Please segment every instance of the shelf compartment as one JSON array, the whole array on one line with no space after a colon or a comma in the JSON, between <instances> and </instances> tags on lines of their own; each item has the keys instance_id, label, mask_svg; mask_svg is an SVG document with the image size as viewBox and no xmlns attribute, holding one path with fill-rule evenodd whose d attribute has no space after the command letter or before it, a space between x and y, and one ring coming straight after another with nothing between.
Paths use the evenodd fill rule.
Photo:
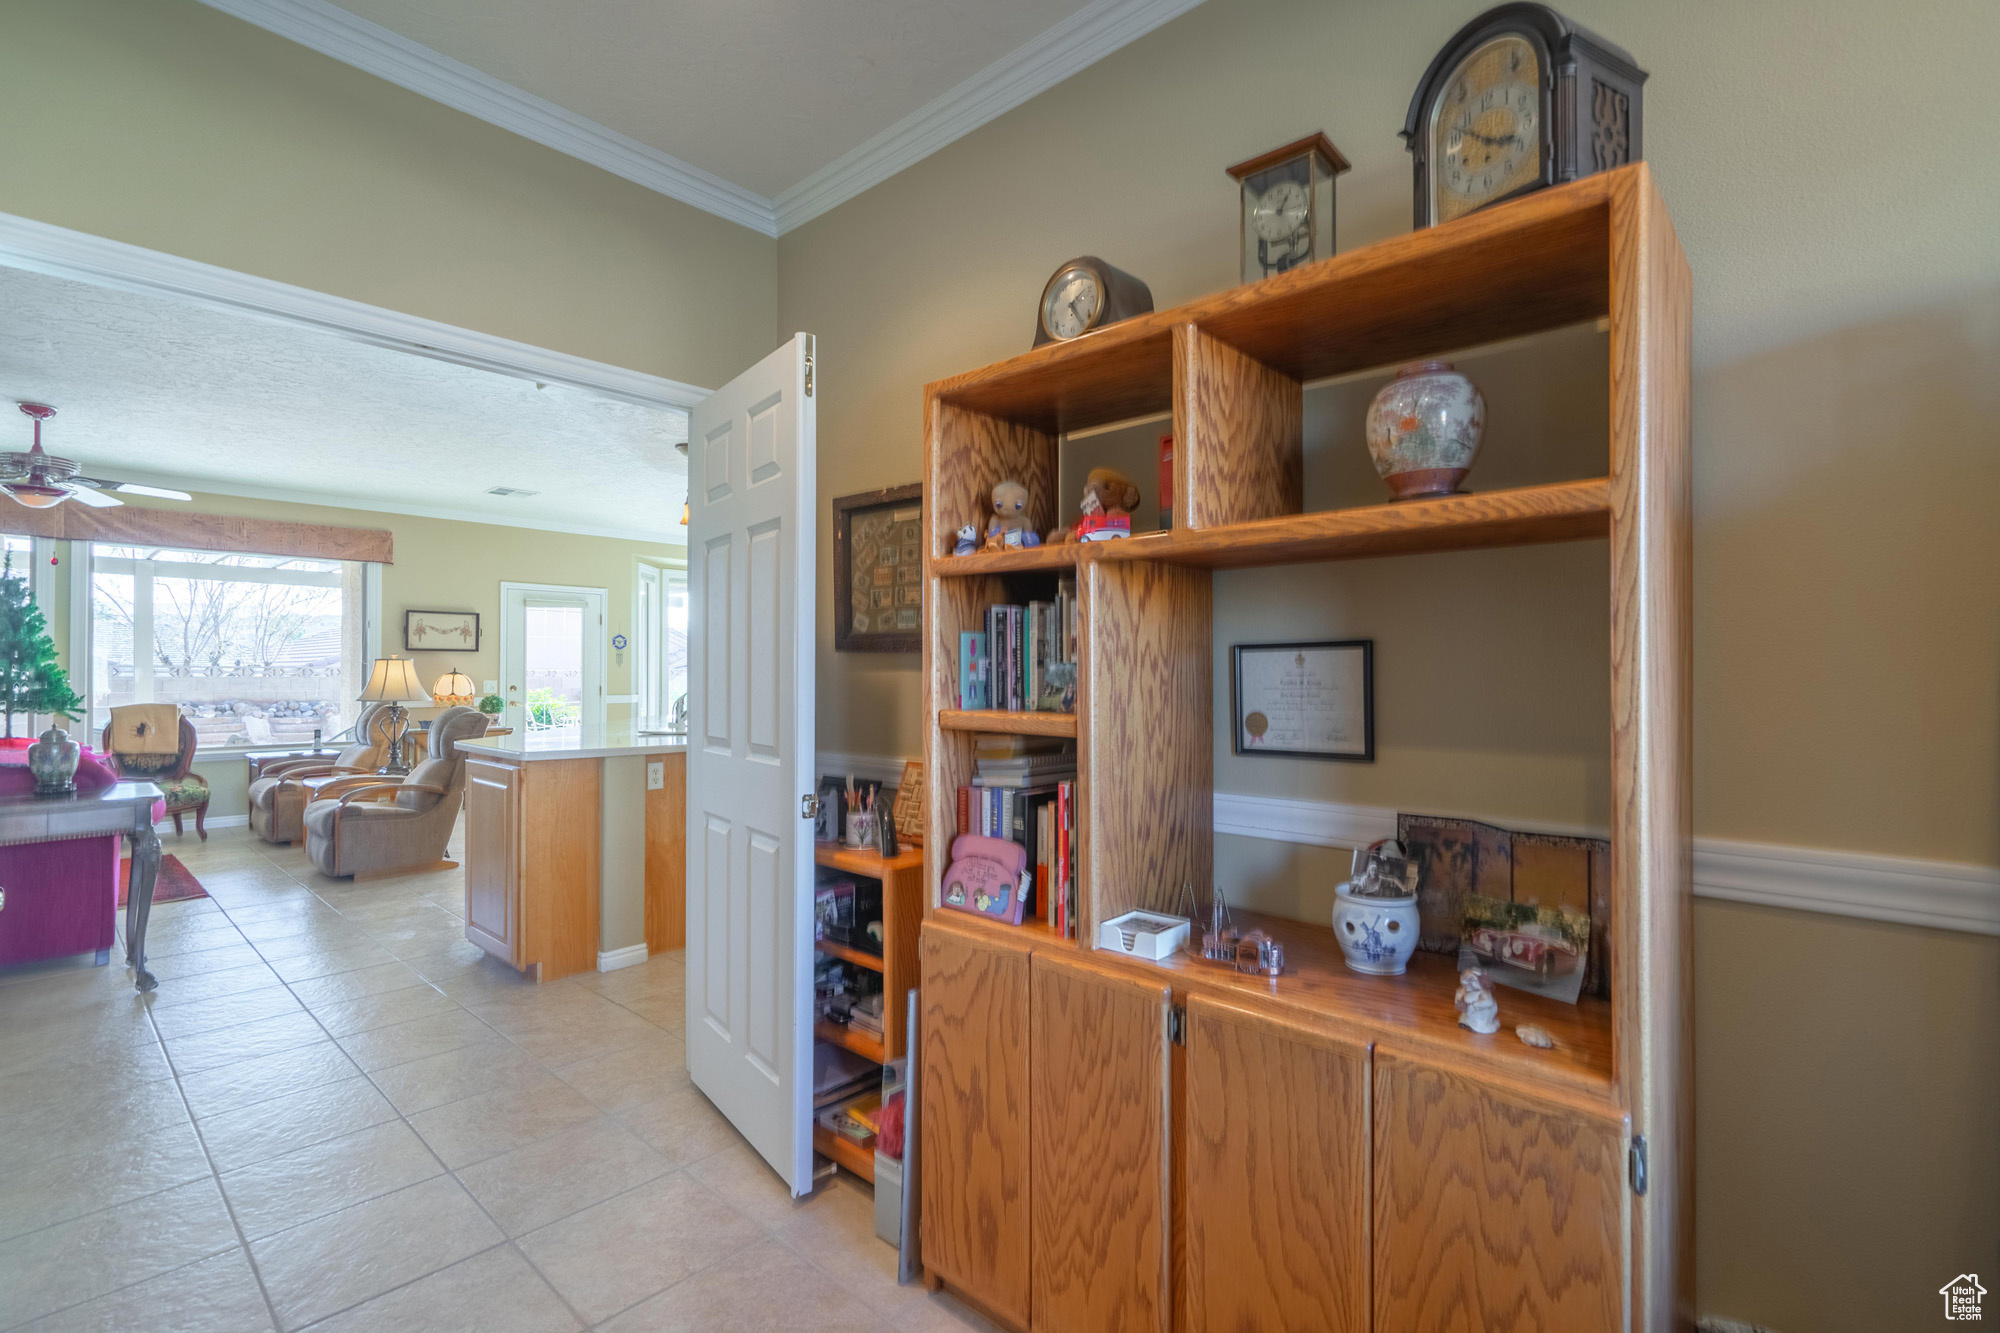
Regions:
<instances>
[{"instance_id":1,"label":"shelf compartment","mask_svg":"<svg viewBox=\"0 0 2000 1333\"><path fill-rule=\"evenodd\" d=\"M864 1149L852 1143L840 1135L816 1123L813 1129L813 1150L871 1183L874 1179L875 1162L873 1149Z\"/></svg>"},{"instance_id":2,"label":"shelf compartment","mask_svg":"<svg viewBox=\"0 0 2000 1333\"><path fill-rule=\"evenodd\" d=\"M851 848L839 843L815 842L814 859L817 865L880 880L890 873L922 865L922 847L912 847L886 859L870 848Z\"/></svg>"},{"instance_id":3,"label":"shelf compartment","mask_svg":"<svg viewBox=\"0 0 2000 1333\"><path fill-rule=\"evenodd\" d=\"M938 726L949 731L1035 736L1072 737L1077 736L1077 715L1072 713L1030 711L945 709L938 712Z\"/></svg>"},{"instance_id":4,"label":"shelf compartment","mask_svg":"<svg viewBox=\"0 0 2000 1333\"><path fill-rule=\"evenodd\" d=\"M821 939L815 941L816 951L879 973L885 971L882 957L830 940Z\"/></svg>"},{"instance_id":5,"label":"shelf compartment","mask_svg":"<svg viewBox=\"0 0 2000 1333\"><path fill-rule=\"evenodd\" d=\"M816 1038L844 1048L877 1064L885 1063L887 1059L882 1043L852 1029L820 1019L815 1021L814 1033Z\"/></svg>"},{"instance_id":6,"label":"shelf compartment","mask_svg":"<svg viewBox=\"0 0 2000 1333\"><path fill-rule=\"evenodd\" d=\"M1608 534L1611 508L1609 478L1584 480L1311 513L1101 544L1097 559L1114 562L1141 560L1208 568L1236 568L1604 538Z\"/></svg>"},{"instance_id":7,"label":"shelf compartment","mask_svg":"<svg viewBox=\"0 0 2000 1333\"><path fill-rule=\"evenodd\" d=\"M931 571L935 576L956 578L1024 571L1069 571L1076 563L1080 542L1038 547L976 552L970 555L939 557L933 560Z\"/></svg>"},{"instance_id":8,"label":"shelf compartment","mask_svg":"<svg viewBox=\"0 0 2000 1333\"><path fill-rule=\"evenodd\" d=\"M1121 421L1167 414L1173 403L1173 311L1131 318L1064 343L1050 343L1004 361L937 383L940 398L956 408L1014 423L1050 435L1080 431Z\"/></svg>"}]
</instances>

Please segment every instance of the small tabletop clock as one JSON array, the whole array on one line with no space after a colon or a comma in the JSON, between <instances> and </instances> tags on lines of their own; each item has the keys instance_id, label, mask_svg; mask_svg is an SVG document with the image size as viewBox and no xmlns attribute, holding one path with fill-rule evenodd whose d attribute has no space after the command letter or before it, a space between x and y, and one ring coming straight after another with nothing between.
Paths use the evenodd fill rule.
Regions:
<instances>
[{"instance_id":1,"label":"small tabletop clock","mask_svg":"<svg viewBox=\"0 0 2000 1333\"><path fill-rule=\"evenodd\" d=\"M1255 281L1334 254L1334 178L1349 169L1349 163L1323 133L1317 133L1228 168L1228 174L1239 182L1241 197L1241 272L1243 282Z\"/></svg>"},{"instance_id":2,"label":"small tabletop clock","mask_svg":"<svg viewBox=\"0 0 2000 1333\"><path fill-rule=\"evenodd\" d=\"M1641 90L1648 75L1623 51L1538 3L1508 3L1485 12L1463 27L1433 60L1413 96L1401 134L1414 158L1414 225L1419 228L1451 220L1503 200L1641 159Z\"/></svg>"},{"instance_id":3,"label":"small tabletop clock","mask_svg":"<svg viewBox=\"0 0 2000 1333\"><path fill-rule=\"evenodd\" d=\"M1061 265L1046 283L1040 302L1034 347L1053 341L1066 341L1105 326L1154 309L1150 288L1142 281L1093 256L1080 256Z\"/></svg>"}]
</instances>

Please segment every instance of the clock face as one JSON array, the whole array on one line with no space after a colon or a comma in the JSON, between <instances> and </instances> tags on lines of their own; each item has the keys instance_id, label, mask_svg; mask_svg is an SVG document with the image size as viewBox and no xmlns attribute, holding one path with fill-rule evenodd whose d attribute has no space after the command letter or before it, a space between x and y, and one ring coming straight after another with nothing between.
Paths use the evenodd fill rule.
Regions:
<instances>
[{"instance_id":1,"label":"clock face","mask_svg":"<svg viewBox=\"0 0 2000 1333\"><path fill-rule=\"evenodd\" d=\"M1430 164L1433 220L1447 222L1542 180L1541 69L1536 47L1520 36L1501 36L1474 49L1443 84L1431 120Z\"/></svg>"},{"instance_id":2,"label":"clock face","mask_svg":"<svg viewBox=\"0 0 2000 1333\"><path fill-rule=\"evenodd\" d=\"M1063 270L1050 282L1043 299L1041 316L1044 327L1052 338L1059 340L1073 339L1092 328L1102 308L1104 294L1097 274L1088 268L1072 266Z\"/></svg>"},{"instance_id":3,"label":"clock face","mask_svg":"<svg viewBox=\"0 0 2000 1333\"><path fill-rule=\"evenodd\" d=\"M1300 181L1288 179L1281 181L1264 193L1252 207L1252 223L1257 234L1267 242L1284 241L1304 229L1308 223L1310 200L1305 186Z\"/></svg>"}]
</instances>

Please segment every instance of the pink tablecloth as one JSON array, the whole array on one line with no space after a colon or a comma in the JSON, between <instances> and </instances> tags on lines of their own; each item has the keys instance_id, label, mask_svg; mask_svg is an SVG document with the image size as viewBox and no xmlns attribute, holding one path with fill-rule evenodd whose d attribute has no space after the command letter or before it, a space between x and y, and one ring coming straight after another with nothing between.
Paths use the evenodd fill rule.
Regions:
<instances>
[{"instance_id":1,"label":"pink tablecloth","mask_svg":"<svg viewBox=\"0 0 2000 1333\"><path fill-rule=\"evenodd\" d=\"M0 911L0 966L111 948L115 940L117 881L120 859L119 836L103 836L0 846L0 890L5 890L5 909ZM35 781L26 766L26 750L0 748L0 796L32 794ZM118 781L108 766L86 747L75 778L81 791L97 791ZM155 803L154 820L164 817L164 800Z\"/></svg>"}]
</instances>

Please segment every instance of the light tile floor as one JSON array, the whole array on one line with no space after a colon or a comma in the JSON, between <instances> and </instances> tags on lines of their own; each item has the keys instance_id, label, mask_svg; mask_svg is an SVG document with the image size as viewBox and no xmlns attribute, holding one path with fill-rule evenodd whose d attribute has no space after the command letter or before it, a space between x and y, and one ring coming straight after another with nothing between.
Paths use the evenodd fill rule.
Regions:
<instances>
[{"instance_id":1,"label":"light tile floor","mask_svg":"<svg viewBox=\"0 0 2000 1333\"><path fill-rule=\"evenodd\" d=\"M0 972L0 1329L123 1330L552 1333L562 1330L955 1330L991 1328L949 1297L895 1284L896 1254L873 1236L872 1195L845 1174L798 1202L687 1078L681 1034L684 976L681 956L535 986L463 940L461 871L357 884L318 875L300 849L272 847L235 828L166 841L212 896L154 908L148 948L159 990L138 998L124 966L53 965Z\"/></svg>"}]
</instances>

